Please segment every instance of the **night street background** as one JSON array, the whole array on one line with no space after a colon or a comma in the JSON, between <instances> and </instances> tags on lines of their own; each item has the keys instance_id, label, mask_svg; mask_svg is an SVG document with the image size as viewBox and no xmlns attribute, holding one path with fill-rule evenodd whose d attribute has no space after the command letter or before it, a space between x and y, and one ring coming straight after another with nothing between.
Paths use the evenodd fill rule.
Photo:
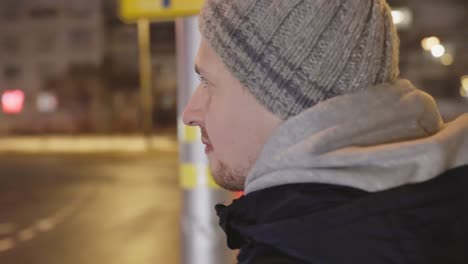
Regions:
<instances>
[{"instance_id":1,"label":"night street background","mask_svg":"<svg viewBox=\"0 0 468 264\"><path fill-rule=\"evenodd\" d=\"M179 263L179 235L178 231L179 219L180 197L177 174L177 153L166 152L149 154L87 155L0 155L0 264L38 264L42 263L57 264L140 263Z\"/></svg>"},{"instance_id":2,"label":"night street background","mask_svg":"<svg viewBox=\"0 0 468 264\"><path fill-rule=\"evenodd\" d=\"M166 19L167 12L174 12L175 7L157 7L156 3L170 4L189 2L145 0L140 1L156 8L148 18L146 7L140 9L139 23L122 18L123 0L0 0L0 264L212 264L233 263L231 254L222 250L227 250L224 233L219 228L213 205L232 195L212 184L199 131L183 125L180 121L181 114L192 92L199 84L193 71L193 59L199 44L196 17ZM445 121L452 121L468 110L468 0L388 0L401 42L400 57L401 77L409 80L417 87L433 96ZM141 2L132 0L124 1L133 4ZM162 21L156 14L166 16ZM148 146L157 147L148 152Z\"/></svg>"}]
</instances>

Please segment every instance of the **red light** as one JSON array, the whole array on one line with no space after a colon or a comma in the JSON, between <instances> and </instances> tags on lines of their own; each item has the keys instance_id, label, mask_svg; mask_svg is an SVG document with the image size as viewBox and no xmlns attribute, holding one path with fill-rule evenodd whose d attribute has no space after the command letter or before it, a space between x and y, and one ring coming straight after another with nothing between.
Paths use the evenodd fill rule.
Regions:
<instances>
[{"instance_id":1,"label":"red light","mask_svg":"<svg viewBox=\"0 0 468 264\"><path fill-rule=\"evenodd\" d=\"M238 199L244 195L244 192L234 192L234 198L237 199Z\"/></svg>"},{"instance_id":2,"label":"red light","mask_svg":"<svg viewBox=\"0 0 468 264\"><path fill-rule=\"evenodd\" d=\"M9 114L16 114L20 113L23 109L25 96L23 91L21 90L15 89L17 90L10 90L4 91L1 98L2 108L4 113Z\"/></svg>"}]
</instances>

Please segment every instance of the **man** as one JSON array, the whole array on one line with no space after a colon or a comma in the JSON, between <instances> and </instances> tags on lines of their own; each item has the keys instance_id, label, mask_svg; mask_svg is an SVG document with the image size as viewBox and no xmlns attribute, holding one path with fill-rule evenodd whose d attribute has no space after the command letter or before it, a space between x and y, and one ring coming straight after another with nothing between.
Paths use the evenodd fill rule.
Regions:
<instances>
[{"instance_id":1,"label":"man","mask_svg":"<svg viewBox=\"0 0 468 264\"><path fill-rule=\"evenodd\" d=\"M217 183L230 191L245 190L245 195L228 206L220 205L216 208L230 248L239 250L238 263L468 263L468 114L451 123L444 123L432 97L416 89L408 80L399 79L398 58L398 39L388 6L384 0L207 0L200 17L201 44L196 61L196 70L202 80L184 112L184 124L200 127L211 169Z\"/></svg>"}]
</instances>

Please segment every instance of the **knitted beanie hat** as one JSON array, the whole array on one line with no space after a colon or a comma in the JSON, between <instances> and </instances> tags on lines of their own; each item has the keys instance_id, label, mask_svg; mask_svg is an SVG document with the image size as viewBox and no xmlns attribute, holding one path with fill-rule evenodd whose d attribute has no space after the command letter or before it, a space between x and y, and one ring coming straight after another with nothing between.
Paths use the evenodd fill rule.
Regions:
<instances>
[{"instance_id":1,"label":"knitted beanie hat","mask_svg":"<svg viewBox=\"0 0 468 264\"><path fill-rule=\"evenodd\" d=\"M385 0L206 0L200 16L200 31L232 73L267 109L281 118L286 119L322 101L340 95L370 88L374 85L395 80L399 76L398 61L399 40L393 23L390 9Z\"/></svg>"}]
</instances>

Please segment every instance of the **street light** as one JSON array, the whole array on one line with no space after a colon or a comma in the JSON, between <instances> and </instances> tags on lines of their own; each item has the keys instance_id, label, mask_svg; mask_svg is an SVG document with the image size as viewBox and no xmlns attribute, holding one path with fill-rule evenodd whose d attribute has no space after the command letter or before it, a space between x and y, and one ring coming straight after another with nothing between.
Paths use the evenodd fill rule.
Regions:
<instances>
[{"instance_id":1,"label":"street light","mask_svg":"<svg viewBox=\"0 0 468 264\"><path fill-rule=\"evenodd\" d=\"M462 76L461 79L461 83L463 88L467 90L468 90L468 75L464 75L466 76Z\"/></svg>"},{"instance_id":2,"label":"street light","mask_svg":"<svg viewBox=\"0 0 468 264\"><path fill-rule=\"evenodd\" d=\"M432 36L433 37L424 38L421 43L422 46L424 50L429 51L431 51L435 46L440 45L440 41L438 37Z\"/></svg>"},{"instance_id":3,"label":"street light","mask_svg":"<svg viewBox=\"0 0 468 264\"><path fill-rule=\"evenodd\" d=\"M445 47L443 45L439 44L434 46L433 46L431 50L431 54L436 58L440 58L441 57L445 54Z\"/></svg>"},{"instance_id":4,"label":"street light","mask_svg":"<svg viewBox=\"0 0 468 264\"><path fill-rule=\"evenodd\" d=\"M441 63L445 66L449 66L453 64L454 60L453 56L450 54L447 53L445 54L441 57Z\"/></svg>"},{"instance_id":5,"label":"street light","mask_svg":"<svg viewBox=\"0 0 468 264\"><path fill-rule=\"evenodd\" d=\"M392 15L393 21L395 25L398 29L403 29L408 28L411 26L413 19L412 13L410 9L405 7L401 7L403 8L394 8L391 13Z\"/></svg>"},{"instance_id":6,"label":"street light","mask_svg":"<svg viewBox=\"0 0 468 264\"><path fill-rule=\"evenodd\" d=\"M1 97L1 101L2 107L3 112L7 114L18 114L22 112L24 106L25 96L24 92L22 90L16 89L14 90L8 90L4 91Z\"/></svg>"},{"instance_id":7,"label":"street light","mask_svg":"<svg viewBox=\"0 0 468 264\"><path fill-rule=\"evenodd\" d=\"M468 99L468 75L466 75L461 77L461 88L460 92L463 97L467 97Z\"/></svg>"},{"instance_id":8,"label":"street light","mask_svg":"<svg viewBox=\"0 0 468 264\"><path fill-rule=\"evenodd\" d=\"M393 21L395 24L399 24L403 22L404 20L404 16L402 12L398 10L394 10L393 12L392 10L392 15Z\"/></svg>"}]
</instances>

